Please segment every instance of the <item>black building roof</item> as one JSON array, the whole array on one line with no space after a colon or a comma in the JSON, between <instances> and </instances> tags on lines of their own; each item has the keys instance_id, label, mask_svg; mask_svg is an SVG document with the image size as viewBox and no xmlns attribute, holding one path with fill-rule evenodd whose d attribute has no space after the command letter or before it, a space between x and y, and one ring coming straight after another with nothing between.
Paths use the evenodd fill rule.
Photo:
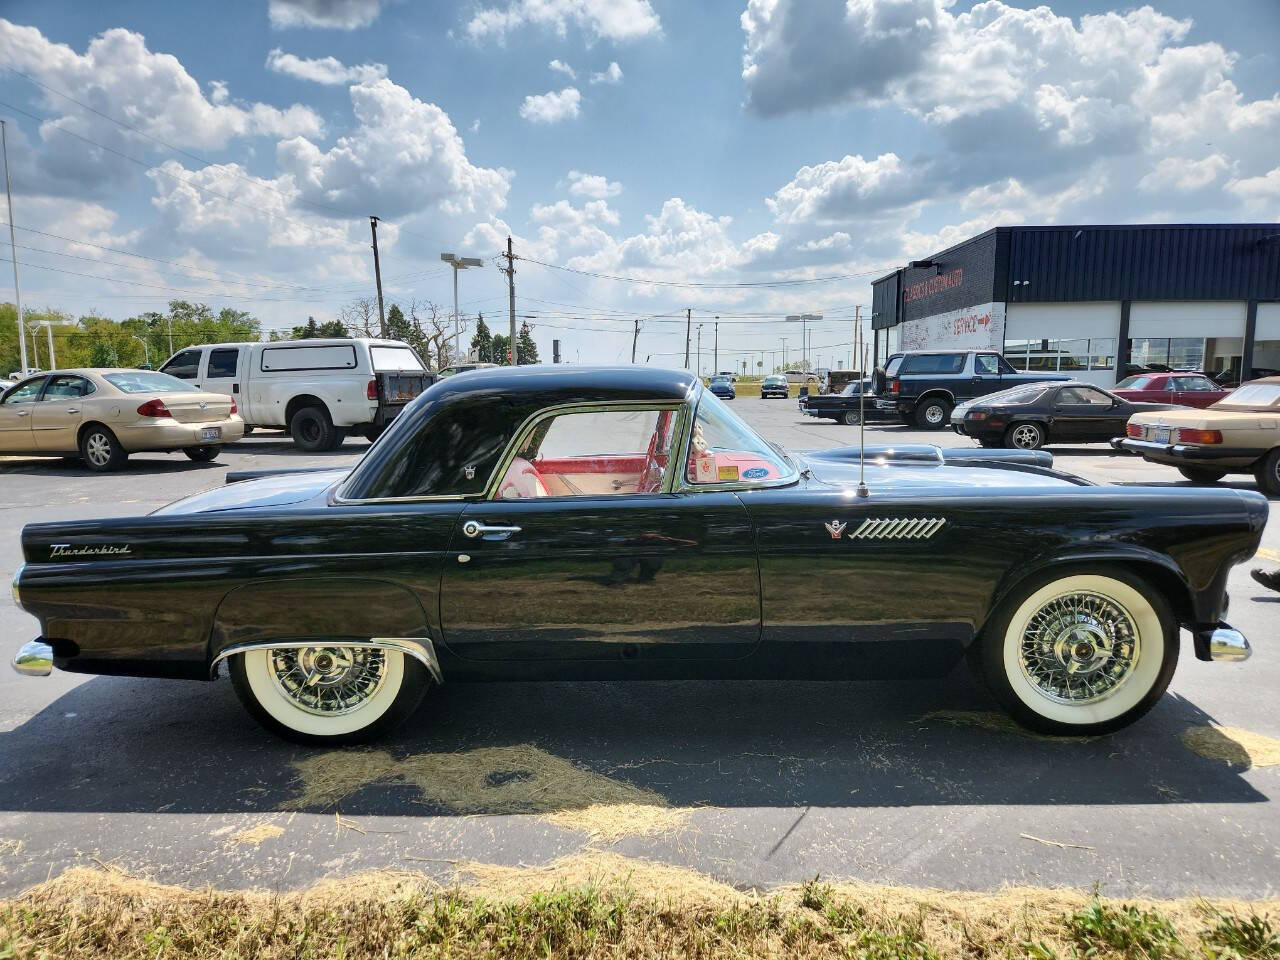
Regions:
<instances>
[{"instance_id":1,"label":"black building roof","mask_svg":"<svg viewBox=\"0 0 1280 960\"><path fill-rule=\"evenodd\" d=\"M1280 300L1280 223L1249 224L1168 224L1031 226L998 227L918 261L929 266L904 267L873 282L873 324L878 330L911 319L994 301L1015 303L1108 300Z\"/></svg>"}]
</instances>

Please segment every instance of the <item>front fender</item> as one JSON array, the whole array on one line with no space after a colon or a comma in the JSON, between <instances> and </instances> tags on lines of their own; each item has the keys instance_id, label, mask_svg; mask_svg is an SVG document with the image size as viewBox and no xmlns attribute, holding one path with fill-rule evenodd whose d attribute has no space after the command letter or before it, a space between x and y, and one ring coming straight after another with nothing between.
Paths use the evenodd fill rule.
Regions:
<instances>
[{"instance_id":1,"label":"front fender","mask_svg":"<svg viewBox=\"0 0 1280 960\"><path fill-rule=\"evenodd\" d=\"M410 590L390 582L376 579L338 576L250 582L227 592L218 605L210 637L207 665L230 647L247 644L308 639L430 638L435 643L438 639L419 601Z\"/></svg>"}]
</instances>

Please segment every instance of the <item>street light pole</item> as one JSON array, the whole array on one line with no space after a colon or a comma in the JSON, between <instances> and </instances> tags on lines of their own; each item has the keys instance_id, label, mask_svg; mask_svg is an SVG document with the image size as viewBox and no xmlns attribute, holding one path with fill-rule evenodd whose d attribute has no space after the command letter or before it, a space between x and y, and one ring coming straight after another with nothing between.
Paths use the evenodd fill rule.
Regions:
<instances>
[{"instance_id":1,"label":"street light pole","mask_svg":"<svg viewBox=\"0 0 1280 960\"><path fill-rule=\"evenodd\" d=\"M697 376L702 377L701 360L701 348L700 346L702 323L697 325Z\"/></svg>"},{"instance_id":2,"label":"street light pole","mask_svg":"<svg viewBox=\"0 0 1280 960\"><path fill-rule=\"evenodd\" d=\"M23 377L27 374L28 366L18 272L18 262L16 252L16 243L7 151L7 123L0 119L0 146L3 150L8 210L8 217L11 246L11 259L13 268L20 354L20 366Z\"/></svg>"},{"instance_id":3,"label":"street light pole","mask_svg":"<svg viewBox=\"0 0 1280 960\"><path fill-rule=\"evenodd\" d=\"M137 340L143 344L144 348L144 362L147 368L150 369L149 352L149 348L146 340L143 338L136 335L131 335L133 339Z\"/></svg>"},{"instance_id":4,"label":"street light pole","mask_svg":"<svg viewBox=\"0 0 1280 960\"><path fill-rule=\"evenodd\" d=\"M440 253L440 259L450 264L453 270L454 320L455 327L454 340L461 336L461 331L458 294L458 271L471 267L482 267L482 262L479 258L469 257L459 257L452 253ZM461 345L459 341L455 349L461 356ZM509 347L514 350L514 342Z\"/></svg>"},{"instance_id":5,"label":"street light pole","mask_svg":"<svg viewBox=\"0 0 1280 960\"><path fill-rule=\"evenodd\" d=\"M718 362L718 324L719 318L717 314L715 317L714 332L714 342L713 365L716 369L712 372L718 372L719 363Z\"/></svg>"}]
</instances>

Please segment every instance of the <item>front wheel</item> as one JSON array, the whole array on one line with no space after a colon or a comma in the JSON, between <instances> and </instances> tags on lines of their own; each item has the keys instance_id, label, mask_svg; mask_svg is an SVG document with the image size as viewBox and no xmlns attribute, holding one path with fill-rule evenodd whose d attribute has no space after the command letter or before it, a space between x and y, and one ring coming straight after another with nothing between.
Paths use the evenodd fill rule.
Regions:
<instances>
[{"instance_id":1,"label":"front wheel","mask_svg":"<svg viewBox=\"0 0 1280 960\"><path fill-rule=\"evenodd\" d=\"M975 662L990 691L1017 722L1038 732L1057 735L1096 735L1115 731L1137 720L1159 700L1171 681L1179 653L1177 624L1165 599L1143 580L1115 569L1097 573L1043 574L1004 602L981 632Z\"/></svg>"},{"instance_id":2,"label":"front wheel","mask_svg":"<svg viewBox=\"0 0 1280 960\"><path fill-rule=\"evenodd\" d=\"M846 425L856 425L861 421L857 411L850 410L843 413L842 422Z\"/></svg>"},{"instance_id":3,"label":"front wheel","mask_svg":"<svg viewBox=\"0 0 1280 960\"><path fill-rule=\"evenodd\" d=\"M193 461L198 462L210 462L216 459L222 449L221 445L202 445L184 448L183 449L184 454Z\"/></svg>"},{"instance_id":4,"label":"front wheel","mask_svg":"<svg viewBox=\"0 0 1280 960\"><path fill-rule=\"evenodd\" d=\"M1226 475L1226 471L1205 467L1189 465L1178 467L1179 472L1187 479L1199 483L1214 483L1223 479Z\"/></svg>"},{"instance_id":5,"label":"front wheel","mask_svg":"<svg viewBox=\"0 0 1280 960\"><path fill-rule=\"evenodd\" d=\"M419 661L395 650L343 646L337 642L313 647L254 650L231 658L230 670L233 686L243 705L260 724L280 736L301 744L336 745L370 742L399 725L418 708L429 684L429 673Z\"/></svg>"},{"instance_id":6,"label":"front wheel","mask_svg":"<svg viewBox=\"0 0 1280 960\"><path fill-rule=\"evenodd\" d=\"M1261 459L1255 469L1255 477L1260 489L1269 496L1280 497L1280 448L1277 448Z\"/></svg>"}]
</instances>

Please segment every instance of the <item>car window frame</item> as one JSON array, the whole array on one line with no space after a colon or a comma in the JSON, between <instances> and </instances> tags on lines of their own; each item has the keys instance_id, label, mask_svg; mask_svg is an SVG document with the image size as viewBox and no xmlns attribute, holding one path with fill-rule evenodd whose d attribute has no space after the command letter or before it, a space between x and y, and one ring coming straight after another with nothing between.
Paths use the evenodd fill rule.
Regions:
<instances>
[{"instance_id":1,"label":"car window frame","mask_svg":"<svg viewBox=\"0 0 1280 960\"><path fill-rule=\"evenodd\" d=\"M34 381L39 381L39 387L33 399L21 401L12 405L16 406L22 404L39 402L43 395L45 385L49 378L49 374L45 373L24 379L18 382L0 398L0 405L9 405L11 397L21 388Z\"/></svg>"},{"instance_id":2,"label":"car window frame","mask_svg":"<svg viewBox=\"0 0 1280 960\"><path fill-rule=\"evenodd\" d=\"M649 412L673 411L677 415L672 450L685 449L684 441L692 422L689 401L668 399L660 401L592 401L567 403L544 408L530 415L514 433L512 439L504 450L480 495L470 494L451 497L450 499L472 499L507 503L516 502L498 497L502 481L519 451L537 427L546 420L574 414L630 411ZM614 500L623 497L658 496L672 493L676 471L672 467L683 462L671 454L660 490L642 493L574 494L530 498L538 502L551 501Z\"/></svg>"},{"instance_id":3,"label":"car window frame","mask_svg":"<svg viewBox=\"0 0 1280 960\"><path fill-rule=\"evenodd\" d=\"M794 462L777 447L760 437L789 469L790 473L779 478L746 481L741 480L701 484L690 483L687 478L689 448L692 441L692 428L696 420L698 408L707 389L703 387L686 405L690 407L685 436L679 459L679 481L674 492L682 494L729 491L743 491L793 485L799 481L800 473ZM747 424L754 433L756 429Z\"/></svg>"},{"instance_id":4,"label":"car window frame","mask_svg":"<svg viewBox=\"0 0 1280 960\"><path fill-rule=\"evenodd\" d=\"M40 393L39 402L54 402L77 401L87 398L97 392L97 385L87 377L77 374L49 374ZM88 391L74 396L49 396L49 390L55 380L61 378L75 380L81 382L89 387Z\"/></svg>"},{"instance_id":5,"label":"car window frame","mask_svg":"<svg viewBox=\"0 0 1280 960\"><path fill-rule=\"evenodd\" d=\"M237 379L239 371L239 363L243 347L237 346L210 346L204 355L198 369L203 369L204 373L198 376L198 379ZM230 374L215 373L213 367L214 355L221 353L235 353L235 362Z\"/></svg>"},{"instance_id":6,"label":"car window frame","mask_svg":"<svg viewBox=\"0 0 1280 960\"><path fill-rule=\"evenodd\" d=\"M170 358L155 372L163 373L185 382L189 379L193 381L201 378L200 370L205 366L205 354L208 352L197 346L183 349ZM173 362L183 355L194 351L197 356L194 368L195 372L190 378L178 377L167 369Z\"/></svg>"}]
</instances>

